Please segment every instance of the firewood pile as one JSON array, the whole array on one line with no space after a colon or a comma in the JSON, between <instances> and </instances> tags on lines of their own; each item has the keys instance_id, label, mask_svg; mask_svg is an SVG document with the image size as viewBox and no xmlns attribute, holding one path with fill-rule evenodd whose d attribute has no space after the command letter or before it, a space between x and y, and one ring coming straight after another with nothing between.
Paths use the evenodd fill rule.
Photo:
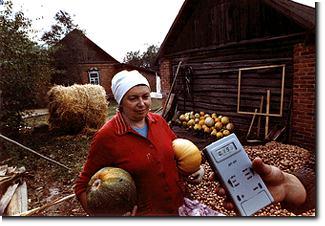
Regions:
<instances>
[{"instance_id":1,"label":"firewood pile","mask_svg":"<svg viewBox=\"0 0 325 226\"><path fill-rule=\"evenodd\" d=\"M6 165L0 165L0 216L11 216L27 211L28 207L27 186L23 176L26 170L24 166L19 168Z\"/></svg>"},{"instance_id":2,"label":"firewood pile","mask_svg":"<svg viewBox=\"0 0 325 226\"><path fill-rule=\"evenodd\" d=\"M264 145L250 146L244 146L244 148L251 160L258 156L264 160L267 164L275 165L285 172L292 172L296 170L300 167L312 164L315 164L315 160L308 150L301 148L297 146L279 143L275 141L273 141ZM190 199L197 200L220 213L224 214L227 216L237 216L236 212L232 210L231 211L226 209L223 204L225 198L217 195L216 193L216 189L220 182L210 180L209 175L213 172L206 160L203 164L205 169L205 173L203 181L197 185L186 183L186 186ZM281 207L281 203L276 203L266 207L253 215L256 216L296 216L295 214ZM313 209L301 214L303 216L315 216L317 210Z\"/></svg>"},{"instance_id":3,"label":"firewood pile","mask_svg":"<svg viewBox=\"0 0 325 226\"><path fill-rule=\"evenodd\" d=\"M75 197L75 194L71 194L64 197L56 199L41 206L30 210L28 210L28 201L27 186L24 180L24 175L26 171L25 167L19 167L21 168L14 167L10 167L7 165L0 165L0 216L30 216L34 215L43 210L58 204Z\"/></svg>"}]
</instances>

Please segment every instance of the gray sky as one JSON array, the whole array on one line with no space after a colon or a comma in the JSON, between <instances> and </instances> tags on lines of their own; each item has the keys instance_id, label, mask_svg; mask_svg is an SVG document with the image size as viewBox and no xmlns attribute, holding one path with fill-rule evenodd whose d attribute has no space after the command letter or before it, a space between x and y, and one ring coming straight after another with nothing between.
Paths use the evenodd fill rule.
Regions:
<instances>
[{"instance_id":1,"label":"gray sky","mask_svg":"<svg viewBox=\"0 0 325 226\"><path fill-rule=\"evenodd\" d=\"M61 9L66 11L73 16L74 21L80 26L80 28L86 30L86 35L99 46L116 59L121 61L128 51L146 50L148 46L152 44L159 45L161 44L184 1L185 0L90 0L92 1L81 0L12 0L17 9L21 8L27 17L33 20L34 27L42 34L50 29L51 25L55 23L53 18L56 12Z\"/></svg>"},{"instance_id":2,"label":"gray sky","mask_svg":"<svg viewBox=\"0 0 325 226\"><path fill-rule=\"evenodd\" d=\"M128 51L146 50L150 44L160 45L163 41L176 16L184 1L185 0L90 0L92 1L81 0L12 0L16 9L22 9L26 16L33 20L34 29L39 31L39 36L50 29L51 25L55 23L53 17L58 10L64 10L73 16L74 21L80 26L80 28L86 30L86 35L100 47L117 60L121 61ZM312 0L298 0L296 1L314 7L316 1Z\"/></svg>"}]
</instances>

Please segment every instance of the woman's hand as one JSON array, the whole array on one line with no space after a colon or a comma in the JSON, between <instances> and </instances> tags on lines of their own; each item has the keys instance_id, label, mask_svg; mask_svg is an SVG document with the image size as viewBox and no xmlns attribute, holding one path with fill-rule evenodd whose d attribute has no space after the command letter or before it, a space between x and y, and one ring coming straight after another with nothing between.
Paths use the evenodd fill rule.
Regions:
<instances>
[{"instance_id":1,"label":"woman's hand","mask_svg":"<svg viewBox=\"0 0 325 226\"><path fill-rule=\"evenodd\" d=\"M137 205L135 205L132 211L133 212L128 212L122 215L125 216L135 216L137 211L137 207L138 209Z\"/></svg>"},{"instance_id":2,"label":"woman's hand","mask_svg":"<svg viewBox=\"0 0 325 226\"><path fill-rule=\"evenodd\" d=\"M193 184L197 184L201 183L201 182L203 179L205 171L203 166L201 165L199 169L200 170L198 170L192 174L188 176L187 180L188 182Z\"/></svg>"},{"instance_id":3,"label":"woman's hand","mask_svg":"<svg viewBox=\"0 0 325 226\"><path fill-rule=\"evenodd\" d=\"M305 202L306 196L306 191L304 187L297 177L291 174L283 172L277 167L270 165L264 163L261 158L258 157L253 160L252 165L253 170L260 175L271 194L275 202L280 202L284 201L298 206ZM230 201L230 197L227 196L225 189L220 186L217 189L217 194L222 196L226 195L226 199L224 204L225 208L230 209L234 209L234 204ZM214 175L210 175L210 179L214 179Z\"/></svg>"},{"instance_id":4,"label":"woman's hand","mask_svg":"<svg viewBox=\"0 0 325 226\"><path fill-rule=\"evenodd\" d=\"M79 200L79 201L85 212L87 212L89 215L89 212L87 208L87 196L86 192L82 192L84 193L81 193Z\"/></svg>"}]
</instances>

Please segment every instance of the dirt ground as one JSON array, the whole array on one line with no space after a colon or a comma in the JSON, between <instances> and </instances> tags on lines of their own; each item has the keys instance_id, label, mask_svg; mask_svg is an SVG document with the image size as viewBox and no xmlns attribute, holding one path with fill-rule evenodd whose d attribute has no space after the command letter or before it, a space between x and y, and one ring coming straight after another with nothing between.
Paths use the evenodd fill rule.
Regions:
<instances>
[{"instance_id":1,"label":"dirt ground","mask_svg":"<svg viewBox=\"0 0 325 226\"><path fill-rule=\"evenodd\" d=\"M19 137L17 141L37 152L61 163L72 170L66 169L25 150L8 143L4 143L4 151L1 152L0 161L1 165L6 164L9 166L23 166L27 169L23 179L27 182L28 196L28 210L42 206L55 200L73 194L73 186L77 176L87 156L88 148L92 135L90 134L74 136L54 136L44 133L31 134L26 132ZM75 197L68 200L33 215L35 216L85 216L86 214Z\"/></svg>"}]
</instances>

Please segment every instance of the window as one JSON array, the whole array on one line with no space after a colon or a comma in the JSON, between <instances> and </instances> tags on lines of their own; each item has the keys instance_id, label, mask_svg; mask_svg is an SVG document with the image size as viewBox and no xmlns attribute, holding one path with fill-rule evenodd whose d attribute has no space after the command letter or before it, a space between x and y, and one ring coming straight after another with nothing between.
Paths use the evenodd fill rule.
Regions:
<instances>
[{"instance_id":1,"label":"window","mask_svg":"<svg viewBox=\"0 0 325 226\"><path fill-rule=\"evenodd\" d=\"M88 72L89 76L89 82L90 84L99 85L100 83L99 71L90 71Z\"/></svg>"}]
</instances>

